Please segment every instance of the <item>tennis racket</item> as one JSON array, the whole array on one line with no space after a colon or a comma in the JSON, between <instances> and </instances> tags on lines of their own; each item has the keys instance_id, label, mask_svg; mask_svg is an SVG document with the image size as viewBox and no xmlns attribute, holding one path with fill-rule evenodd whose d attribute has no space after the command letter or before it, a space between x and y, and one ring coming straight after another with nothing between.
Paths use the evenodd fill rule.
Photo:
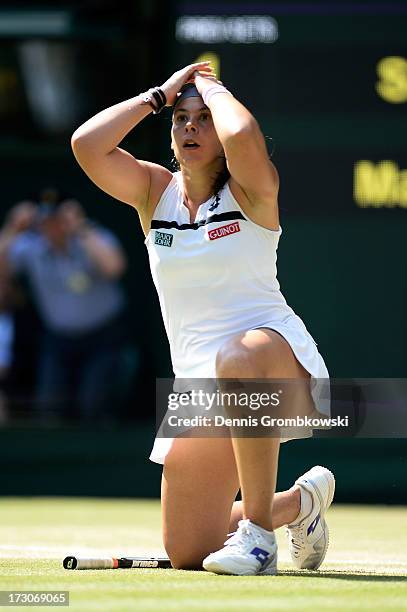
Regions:
<instances>
[{"instance_id":1,"label":"tennis racket","mask_svg":"<svg viewBox=\"0 0 407 612\"><path fill-rule=\"evenodd\" d=\"M123 569L138 568L167 569L172 567L169 559L164 557L123 557L119 558L111 557L85 557L67 556L63 561L63 568L70 570L101 569Z\"/></svg>"}]
</instances>

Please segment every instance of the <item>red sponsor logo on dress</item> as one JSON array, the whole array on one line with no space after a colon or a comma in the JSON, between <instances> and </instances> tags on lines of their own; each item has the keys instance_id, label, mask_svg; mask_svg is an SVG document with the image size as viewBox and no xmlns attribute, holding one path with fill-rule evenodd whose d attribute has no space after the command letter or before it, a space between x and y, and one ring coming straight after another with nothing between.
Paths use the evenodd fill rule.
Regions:
<instances>
[{"instance_id":1,"label":"red sponsor logo on dress","mask_svg":"<svg viewBox=\"0 0 407 612\"><path fill-rule=\"evenodd\" d=\"M209 231L208 234L210 240L215 240L235 233L240 232L240 227L238 221Z\"/></svg>"}]
</instances>

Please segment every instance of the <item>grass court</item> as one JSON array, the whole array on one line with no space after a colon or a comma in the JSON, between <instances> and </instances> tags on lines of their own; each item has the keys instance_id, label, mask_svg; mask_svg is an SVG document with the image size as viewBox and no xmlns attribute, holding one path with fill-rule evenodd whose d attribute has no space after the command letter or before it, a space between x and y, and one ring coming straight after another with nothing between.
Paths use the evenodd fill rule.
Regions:
<instances>
[{"instance_id":1,"label":"grass court","mask_svg":"<svg viewBox=\"0 0 407 612\"><path fill-rule=\"evenodd\" d=\"M331 542L326 559L319 572L295 571L290 562L284 531L278 530L279 550L279 576L249 577L218 576L204 572L147 569L70 571L63 569L61 560L69 554L125 556L164 555L160 537L160 506L157 500L57 498L1 498L0 503L0 590L69 590L70 606L60 610L117 612L206 611L232 612L267 610L294 610L302 612L321 610L396 611L407 610L407 509L403 507L333 505L327 516L331 534ZM32 608L12 606L14 610L27 610Z\"/></svg>"}]
</instances>

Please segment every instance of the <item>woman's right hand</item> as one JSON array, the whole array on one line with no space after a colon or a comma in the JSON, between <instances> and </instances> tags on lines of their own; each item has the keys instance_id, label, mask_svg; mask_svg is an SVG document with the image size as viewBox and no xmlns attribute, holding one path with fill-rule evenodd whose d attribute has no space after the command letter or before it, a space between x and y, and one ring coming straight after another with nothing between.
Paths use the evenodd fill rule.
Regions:
<instances>
[{"instance_id":1,"label":"woman's right hand","mask_svg":"<svg viewBox=\"0 0 407 612\"><path fill-rule=\"evenodd\" d=\"M213 70L209 61L202 62L191 64L177 71L160 87L165 94L167 99L167 103L166 106L173 106L176 100L177 94L183 85L189 81L193 80L194 72L197 71L203 76L210 77L214 76Z\"/></svg>"}]
</instances>

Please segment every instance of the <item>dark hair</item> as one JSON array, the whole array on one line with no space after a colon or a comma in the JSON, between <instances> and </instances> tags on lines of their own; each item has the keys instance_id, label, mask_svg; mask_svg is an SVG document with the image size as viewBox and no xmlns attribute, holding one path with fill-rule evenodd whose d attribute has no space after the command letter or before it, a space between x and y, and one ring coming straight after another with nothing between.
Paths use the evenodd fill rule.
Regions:
<instances>
[{"instance_id":1,"label":"dark hair","mask_svg":"<svg viewBox=\"0 0 407 612\"><path fill-rule=\"evenodd\" d=\"M188 82L183 85L178 93L173 105L172 114L174 114L176 110L176 105L184 99L190 97L202 97L198 91L194 83Z\"/></svg>"},{"instance_id":2,"label":"dark hair","mask_svg":"<svg viewBox=\"0 0 407 612\"><path fill-rule=\"evenodd\" d=\"M223 163L223 167L217 174L214 180L212 188L214 195L217 195L227 182L231 176L228 168L226 162L226 158L222 155Z\"/></svg>"}]
</instances>

